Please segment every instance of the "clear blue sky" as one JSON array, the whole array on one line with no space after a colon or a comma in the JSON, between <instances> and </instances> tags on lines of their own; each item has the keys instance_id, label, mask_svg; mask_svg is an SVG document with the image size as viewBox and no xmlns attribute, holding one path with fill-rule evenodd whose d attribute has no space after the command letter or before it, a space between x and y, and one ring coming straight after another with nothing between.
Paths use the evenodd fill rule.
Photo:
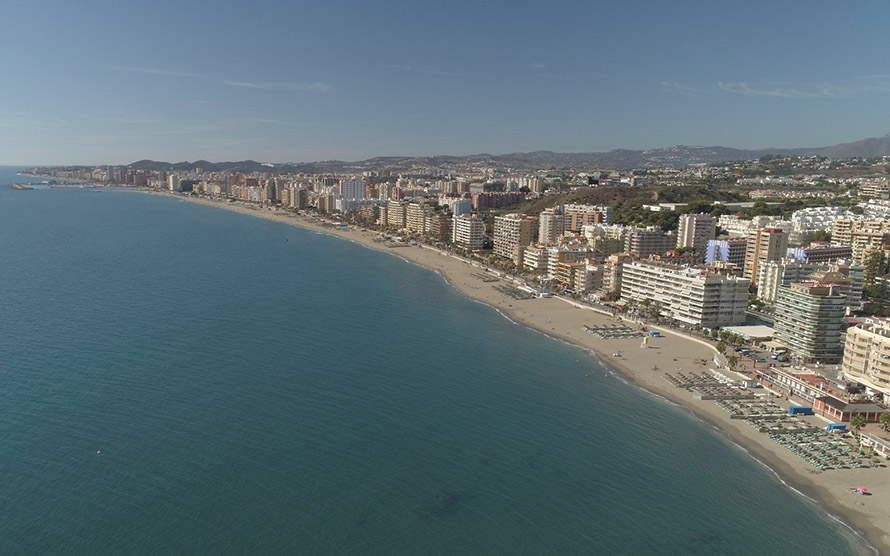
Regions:
<instances>
[{"instance_id":1,"label":"clear blue sky","mask_svg":"<svg viewBox=\"0 0 890 556\"><path fill-rule=\"evenodd\" d=\"M888 134L890 97L890 4L886 0L785 2L625 1L486 2L348 1L82 1L4 0L0 25L0 164L127 163L144 158L169 161L254 159L274 162L364 158L381 155L501 153L536 150L585 151L689 145L720 145L744 148L822 146Z\"/></svg>"}]
</instances>

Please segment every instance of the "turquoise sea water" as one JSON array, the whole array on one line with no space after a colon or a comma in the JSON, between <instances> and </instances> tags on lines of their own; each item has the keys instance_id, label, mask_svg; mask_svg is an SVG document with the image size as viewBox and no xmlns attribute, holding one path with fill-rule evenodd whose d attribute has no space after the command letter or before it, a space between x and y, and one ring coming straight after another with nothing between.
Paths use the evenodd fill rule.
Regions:
<instances>
[{"instance_id":1,"label":"turquoise sea water","mask_svg":"<svg viewBox=\"0 0 890 556\"><path fill-rule=\"evenodd\" d=\"M463 298L432 272L341 240L276 223L168 198L122 191L56 190L15 191L0 186L0 388L0 554L681 554L855 554L847 536L813 506L784 487L766 470L689 416L612 377L580 351L509 322L493 310ZM15 180L9 169L0 168L0 184Z\"/></svg>"}]
</instances>

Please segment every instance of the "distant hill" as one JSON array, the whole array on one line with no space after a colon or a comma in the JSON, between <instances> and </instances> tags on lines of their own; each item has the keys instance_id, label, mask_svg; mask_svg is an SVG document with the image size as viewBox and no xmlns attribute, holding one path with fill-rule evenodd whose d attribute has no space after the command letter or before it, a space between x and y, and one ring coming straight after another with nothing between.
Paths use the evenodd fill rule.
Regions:
<instances>
[{"instance_id":1,"label":"distant hill","mask_svg":"<svg viewBox=\"0 0 890 556\"><path fill-rule=\"evenodd\" d=\"M832 158L851 158L856 157L869 158L886 156L890 155L890 136L886 136L881 138L871 138L851 143L845 143L817 150L816 154Z\"/></svg>"},{"instance_id":2,"label":"distant hill","mask_svg":"<svg viewBox=\"0 0 890 556\"><path fill-rule=\"evenodd\" d=\"M389 156L351 162L334 160L313 162L276 164L262 163L251 160L213 163L205 160L173 163L143 160L129 164L130 168L156 171L167 170L187 171L197 168L213 172L227 171L296 173L355 172L387 168L398 171L409 171L432 167L453 169L486 166L506 167L518 170L557 168L606 168L623 169L704 165L732 161L756 159L766 155L826 156L831 158L876 157L890 155L890 135L827 147L748 150L717 146L706 147L681 145L664 148L645 150L618 149L606 152L574 153L558 153L550 151L536 151L497 155L481 154L462 156Z\"/></svg>"}]
</instances>

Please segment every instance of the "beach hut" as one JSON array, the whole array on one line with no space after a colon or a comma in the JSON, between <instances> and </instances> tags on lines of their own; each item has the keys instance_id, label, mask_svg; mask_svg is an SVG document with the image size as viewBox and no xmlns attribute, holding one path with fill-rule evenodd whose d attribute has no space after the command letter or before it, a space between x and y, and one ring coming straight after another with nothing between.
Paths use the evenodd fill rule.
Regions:
<instances>
[{"instance_id":1,"label":"beach hut","mask_svg":"<svg viewBox=\"0 0 890 556\"><path fill-rule=\"evenodd\" d=\"M793 405L789 407L789 415L814 415L813 407L806 406Z\"/></svg>"}]
</instances>

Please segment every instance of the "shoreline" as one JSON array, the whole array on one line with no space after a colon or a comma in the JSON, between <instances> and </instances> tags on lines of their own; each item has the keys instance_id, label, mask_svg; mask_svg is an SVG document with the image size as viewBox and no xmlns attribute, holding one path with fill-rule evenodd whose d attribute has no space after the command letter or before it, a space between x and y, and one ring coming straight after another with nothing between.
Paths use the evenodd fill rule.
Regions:
<instances>
[{"instance_id":1,"label":"shoreline","mask_svg":"<svg viewBox=\"0 0 890 556\"><path fill-rule=\"evenodd\" d=\"M651 340L649 347L641 348L639 338L600 340L582 331L585 324L615 324L615 317L561 298L517 300L509 297L493 287L510 281L502 277L496 282L483 282L477 275L483 271L467 260L428 246L389 247L376 240L380 232L325 226L311 217L301 216L263 206L252 206L140 188L118 188L122 190L161 195L275 221L336 237L381 252L388 252L408 262L436 272L450 286L463 296L492 308L512 322L583 350L608 372L651 395L685 412L713 430L717 436L733 445L764 467L784 486L813 503L826 518L836 522L863 550L876 554L890 554L890 468L868 469L843 469L820 472L741 420L733 420L712 401L694 400L686 389L672 387L663 377L657 365L662 365L665 371L679 370L702 372L710 365L701 366L700 359L711 360L716 349L699 340L656 326L663 336ZM849 485L867 484L874 497L849 496ZM639 326L633 321L618 319L631 327Z\"/></svg>"}]
</instances>

